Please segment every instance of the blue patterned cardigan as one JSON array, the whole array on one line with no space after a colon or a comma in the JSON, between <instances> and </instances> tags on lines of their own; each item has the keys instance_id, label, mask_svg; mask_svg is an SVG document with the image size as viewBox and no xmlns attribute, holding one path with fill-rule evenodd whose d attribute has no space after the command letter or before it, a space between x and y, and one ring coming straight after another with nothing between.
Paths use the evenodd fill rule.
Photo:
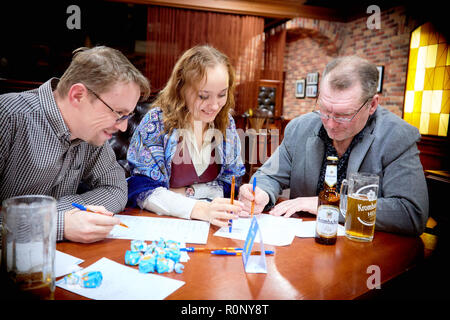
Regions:
<instances>
[{"instance_id":1,"label":"blue patterned cardigan","mask_svg":"<svg viewBox=\"0 0 450 320\"><path fill-rule=\"evenodd\" d=\"M129 146L127 157L130 167L131 177L127 179L128 185L128 206L143 208L143 202L156 188L160 187L169 188L172 160L175 154L180 130L174 129L170 135L164 131L163 118L163 113L159 106L150 110L144 117L134 133ZM241 178L245 173L245 169L241 157L241 145L240 141L233 118L229 114L229 124L226 130L226 139L216 148L216 152L219 152L222 166L219 174L215 180L223 189L225 197L230 197L232 175L234 175L236 180L236 189L240 184Z\"/></svg>"}]
</instances>

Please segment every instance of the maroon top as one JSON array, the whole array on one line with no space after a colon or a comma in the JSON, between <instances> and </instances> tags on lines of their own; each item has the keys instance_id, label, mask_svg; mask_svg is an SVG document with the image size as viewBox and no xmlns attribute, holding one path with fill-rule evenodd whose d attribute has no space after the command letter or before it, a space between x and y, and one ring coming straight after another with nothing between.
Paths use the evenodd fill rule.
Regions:
<instances>
[{"instance_id":1,"label":"maroon top","mask_svg":"<svg viewBox=\"0 0 450 320\"><path fill-rule=\"evenodd\" d=\"M185 187L197 183L204 183L212 181L216 179L219 173L220 169L220 164L215 164L215 152L214 148L211 152L210 163L206 170L199 176L197 174L190 155L189 150L186 145L186 144L180 141L177 146L176 152L172 161L171 178L170 176L169 187L174 188Z\"/></svg>"}]
</instances>

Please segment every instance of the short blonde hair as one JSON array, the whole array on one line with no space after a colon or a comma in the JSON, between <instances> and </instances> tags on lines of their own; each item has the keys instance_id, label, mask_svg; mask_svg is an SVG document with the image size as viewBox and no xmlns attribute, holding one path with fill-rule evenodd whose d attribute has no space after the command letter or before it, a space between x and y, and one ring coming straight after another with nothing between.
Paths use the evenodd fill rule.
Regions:
<instances>
[{"instance_id":1,"label":"short blonde hair","mask_svg":"<svg viewBox=\"0 0 450 320\"><path fill-rule=\"evenodd\" d=\"M186 104L185 95L187 87L196 89L201 80L205 77L207 68L212 68L220 64L225 66L229 74L227 101L216 117L214 121L215 128L221 131L225 137L227 127L229 123L229 113L235 104L234 94L235 88L235 73L227 56L213 47L208 45L200 45L186 50L176 63L169 79L166 85L161 91L152 105L154 107L160 107L163 112L163 118L165 130L170 133L173 129L185 128L189 110Z\"/></svg>"},{"instance_id":2,"label":"short blonde hair","mask_svg":"<svg viewBox=\"0 0 450 320\"><path fill-rule=\"evenodd\" d=\"M99 46L92 48L80 47L73 52L73 57L71 63L62 76L57 86L57 92L62 96L66 96L73 84L79 83L83 83L90 89L99 94L107 91L114 85L121 82L126 83L133 82L140 86L141 100L146 100L150 94L150 84L146 77L118 50L104 46Z\"/></svg>"}]
</instances>

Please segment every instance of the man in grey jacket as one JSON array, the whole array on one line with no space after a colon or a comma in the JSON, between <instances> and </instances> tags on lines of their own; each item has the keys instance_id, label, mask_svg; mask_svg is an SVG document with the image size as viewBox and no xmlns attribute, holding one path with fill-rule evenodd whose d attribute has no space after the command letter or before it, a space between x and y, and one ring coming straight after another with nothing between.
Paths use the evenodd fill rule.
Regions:
<instances>
[{"instance_id":1,"label":"man in grey jacket","mask_svg":"<svg viewBox=\"0 0 450 320\"><path fill-rule=\"evenodd\" d=\"M378 74L376 66L361 58L354 56L338 58L330 62L324 70L317 101L314 112L296 118L289 122L285 130L284 139L280 146L262 167L252 176L258 180L255 195L255 213L270 209L269 214L290 216L296 212L302 211L317 214L318 196L323 184L327 156L338 156L338 190L343 179L352 172L367 172L379 175L380 183L377 206L376 229L391 232L413 235L419 235L423 232L428 216L428 196L426 183L416 143L420 138L418 130L387 110L378 105L379 97L376 93ZM250 183L240 187L239 198L245 205L244 212L249 212L253 197ZM286 188L290 188L290 200L284 201L275 206L278 195ZM345 220L340 215L340 223Z\"/></svg>"}]
</instances>

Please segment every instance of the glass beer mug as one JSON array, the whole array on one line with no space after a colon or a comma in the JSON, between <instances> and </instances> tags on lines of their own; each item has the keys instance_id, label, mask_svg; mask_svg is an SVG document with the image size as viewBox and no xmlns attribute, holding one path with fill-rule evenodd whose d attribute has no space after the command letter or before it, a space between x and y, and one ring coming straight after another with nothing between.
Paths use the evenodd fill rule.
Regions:
<instances>
[{"instance_id":1,"label":"glass beer mug","mask_svg":"<svg viewBox=\"0 0 450 320\"><path fill-rule=\"evenodd\" d=\"M376 217L376 209L379 184L379 176L374 174L366 173L351 173L348 179L344 179L341 186L340 194L340 211L345 219L345 236L351 240L362 241L371 241L373 240Z\"/></svg>"},{"instance_id":2,"label":"glass beer mug","mask_svg":"<svg viewBox=\"0 0 450 320\"><path fill-rule=\"evenodd\" d=\"M55 284L54 261L56 246L56 226L57 216L56 199L47 196L32 195L15 197L4 200L2 204L1 239L1 263L0 276L13 291L17 290L26 297L44 299L53 299Z\"/></svg>"}]
</instances>

